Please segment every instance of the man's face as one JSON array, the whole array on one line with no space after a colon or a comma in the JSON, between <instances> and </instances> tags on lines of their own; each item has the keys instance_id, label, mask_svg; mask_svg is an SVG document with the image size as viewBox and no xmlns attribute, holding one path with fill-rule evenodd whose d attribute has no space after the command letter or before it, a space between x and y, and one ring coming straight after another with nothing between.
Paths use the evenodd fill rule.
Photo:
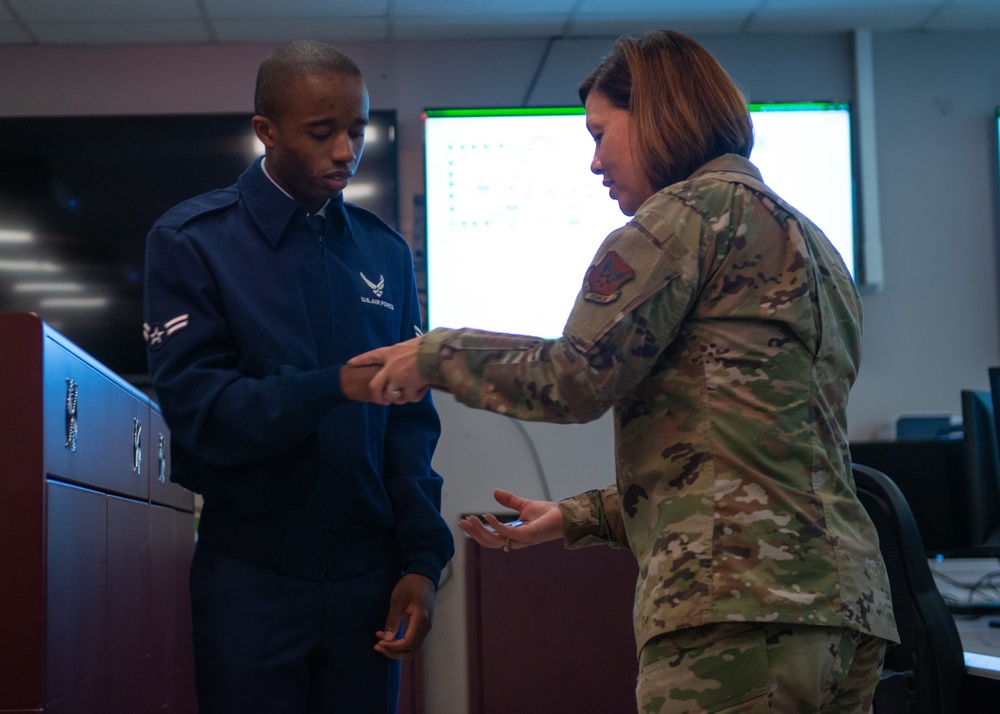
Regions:
<instances>
[{"instance_id":1,"label":"man's face","mask_svg":"<svg viewBox=\"0 0 1000 714\"><path fill-rule=\"evenodd\" d=\"M316 210L328 199L339 195L354 175L364 148L364 133L369 119L369 99L365 83L358 77L331 73L322 75L296 75L286 91L283 111L276 118L254 117L253 122L258 137L266 147L266 165L269 175L292 196L309 210Z\"/></svg>"}]
</instances>

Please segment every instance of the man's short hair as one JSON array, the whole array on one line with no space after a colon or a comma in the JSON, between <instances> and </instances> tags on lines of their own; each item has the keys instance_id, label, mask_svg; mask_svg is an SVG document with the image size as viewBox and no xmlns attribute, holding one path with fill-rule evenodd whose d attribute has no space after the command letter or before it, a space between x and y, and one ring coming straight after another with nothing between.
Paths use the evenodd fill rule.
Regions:
<instances>
[{"instance_id":1,"label":"man's short hair","mask_svg":"<svg viewBox=\"0 0 1000 714\"><path fill-rule=\"evenodd\" d=\"M362 74L355 62L333 46L319 41L301 40L280 46L264 59L258 70L254 100L254 114L273 119L279 117L284 108L287 89L294 77L300 75L323 75L333 73L361 78Z\"/></svg>"}]
</instances>

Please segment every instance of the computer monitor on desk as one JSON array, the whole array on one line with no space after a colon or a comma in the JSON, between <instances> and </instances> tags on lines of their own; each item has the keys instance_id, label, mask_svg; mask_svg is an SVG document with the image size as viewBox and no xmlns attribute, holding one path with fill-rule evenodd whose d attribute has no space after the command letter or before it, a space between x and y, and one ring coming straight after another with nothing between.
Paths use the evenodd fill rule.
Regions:
<instances>
[{"instance_id":1,"label":"computer monitor on desk","mask_svg":"<svg viewBox=\"0 0 1000 714\"><path fill-rule=\"evenodd\" d=\"M993 421L993 432L998 455L1000 455L1000 366L995 366L988 369L992 405ZM1000 480L1000 463L997 467L998 480Z\"/></svg>"},{"instance_id":2,"label":"computer monitor on desk","mask_svg":"<svg viewBox=\"0 0 1000 714\"><path fill-rule=\"evenodd\" d=\"M935 439L925 439L861 442L850 444L852 462L874 468L885 474L899 486L912 511L929 557L944 553L953 553L964 547L964 497L959 488L964 467L963 444L961 439Z\"/></svg>"},{"instance_id":3,"label":"computer monitor on desk","mask_svg":"<svg viewBox=\"0 0 1000 714\"><path fill-rule=\"evenodd\" d=\"M997 418L990 392L978 390L961 390L962 429L955 434L935 439L851 443L851 453L853 462L878 469L890 477L900 488L914 513L928 556L1000 558L1000 455ZM992 376L1000 393L1000 367Z\"/></svg>"},{"instance_id":4,"label":"computer monitor on desk","mask_svg":"<svg viewBox=\"0 0 1000 714\"><path fill-rule=\"evenodd\" d=\"M1000 458L994 400L991 392L975 390L961 390L963 422L965 467L963 473L966 519L966 545L972 552L981 551L982 556L1000 556Z\"/></svg>"}]
</instances>

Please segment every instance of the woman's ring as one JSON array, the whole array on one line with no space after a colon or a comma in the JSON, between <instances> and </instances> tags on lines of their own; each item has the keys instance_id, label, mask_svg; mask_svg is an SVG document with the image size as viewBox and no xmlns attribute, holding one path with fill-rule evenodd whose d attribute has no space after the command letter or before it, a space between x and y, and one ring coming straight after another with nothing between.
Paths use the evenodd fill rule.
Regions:
<instances>
[{"instance_id":1,"label":"woman's ring","mask_svg":"<svg viewBox=\"0 0 1000 714\"><path fill-rule=\"evenodd\" d=\"M510 552L512 544L511 545L511 541L508 537L505 544L503 547L504 552Z\"/></svg>"},{"instance_id":2,"label":"woman's ring","mask_svg":"<svg viewBox=\"0 0 1000 714\"><path fill-rule=\"evenodd\" d=\"M394 398L398 398L402 396L402 390L398 388L389 388L389 394Z\"/></svg>"}]
</instances>

